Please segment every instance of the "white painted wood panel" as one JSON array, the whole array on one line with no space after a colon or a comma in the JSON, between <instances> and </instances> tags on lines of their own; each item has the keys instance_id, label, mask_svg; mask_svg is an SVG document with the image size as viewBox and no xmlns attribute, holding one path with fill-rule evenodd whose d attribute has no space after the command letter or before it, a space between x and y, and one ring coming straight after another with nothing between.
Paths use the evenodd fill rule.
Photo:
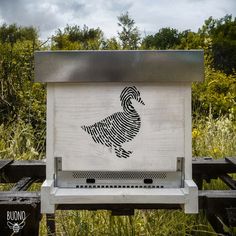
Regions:
<instances>
[{"instance_id":1,"label":"white painted wood panel","mask_svg":"<svg viewBox=\"0 0 236 236\"><path fill-rule=\"evenodd\" d=\"M185 120L187 115L185 111L186 101L191 99L189 91L190 84L178 83L154 83L150 84L144 83L129 84L119 83L80 83L75 84L55 83L54 98L54 122L47 123L54 126L47 130L54 133L54 156L62 157L63 170L72 170L131 171L176 171L176 157L185 157L185 138L186 132L191 134L191 130L185 131ZM123 112L123 108L120 101L120 95L123 89L130 86L136 86L145 105L132 100L133 106L141 118L141 126L139 131L135 137L130 141L123 144L122 148L127 151L133 151L128 158L118 158L113 147L108 147L99 143L95 143L90 134L84 131L81 126L94 124L117 112Z\"/></svg>"}]
</instances>

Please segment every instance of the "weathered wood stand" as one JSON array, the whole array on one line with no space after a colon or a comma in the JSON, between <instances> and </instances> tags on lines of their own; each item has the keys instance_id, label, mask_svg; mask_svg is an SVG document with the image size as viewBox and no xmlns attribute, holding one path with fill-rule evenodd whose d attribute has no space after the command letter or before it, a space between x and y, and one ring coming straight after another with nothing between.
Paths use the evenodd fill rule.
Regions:
<instances>
[{"instance_id":1,"label":"weathered wood stand","mask_svg":"<svg viewBox=\"0 0 236 236\"><path fill-rule=\"evenodd\" d=\"M40 183L44 181L46 176L46 166L44 161L24 161L0 160L0 183L15 183L10 191L0 191L0 235L12 235L13 231L17 235L38 235L39 227L39 223L42 215L40 213L40 192L30 192L26 190L32 185L30 184L38 182ZM229 227L236 227L236 181L230 177L230 173L236 173L236 158L228 158L216 160L209 158L197 158L193 160L193 180L197 183L199 190L199 209L204 211L210 223L216 232L225 235L231 235L224 231L223 223ZM181 205L175 204L121 204L75 204L67 204L65 205L58 205L56 209L65 210L96 210L100 209L111 210L113 215L133 214L135 209L179 209ZM202 190L203 180L210 182L209 180L219 178L229 186L230 190ZM47 215L47 224L50 235L55 232L54 214ZM25 215L25 219L21 218Z\"/></svg>"}]
</instances>

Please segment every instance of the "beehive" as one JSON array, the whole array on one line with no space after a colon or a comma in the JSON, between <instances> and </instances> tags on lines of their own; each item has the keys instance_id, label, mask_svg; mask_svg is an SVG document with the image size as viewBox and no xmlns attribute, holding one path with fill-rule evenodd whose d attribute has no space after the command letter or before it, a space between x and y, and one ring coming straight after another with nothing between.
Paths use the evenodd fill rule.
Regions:
<instances>
[{"instance_id":1,"label":"beehive","mask_svg":"<svg viewBox=\"0 0 236 236\"><path fill-rule=\"evenodd\" d=\"M97 204L128 203L179 204L183 205L186 213L194 213L198 212L197 199L197 187L192 180L191 113L191 82L203 80L203 51L51 51L49 52L35 52L35 62L36 82L47 82L47 178L42 187L42 212L49 213L54 212L56 204Z\"/></svg>"}]
</instances>

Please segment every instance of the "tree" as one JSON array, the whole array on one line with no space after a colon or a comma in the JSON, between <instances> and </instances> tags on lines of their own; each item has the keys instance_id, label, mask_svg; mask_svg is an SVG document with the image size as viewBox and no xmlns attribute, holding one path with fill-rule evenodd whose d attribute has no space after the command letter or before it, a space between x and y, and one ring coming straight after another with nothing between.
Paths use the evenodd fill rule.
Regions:
<instances>
[{"instance_id":1,"label":"tree","mask_svg":"<svg viewBox=\"0 0 236 236\"><path fill-rule=\"evenodd\" d=\"M186 30L180 33L180 42L178 46L175 48L188 50L193 49L203 49L204 47L204 40L202 39L200 34L198 33L193 32L189 30Z\"/></svg>"},{"instance_id":2,"label":"tree","mask_svg":"<svg viewBox=\"0 0 236 236\"><path fill-rule=\"evenodd\" d=\"M179 34L177 29L169 28L162 28L153 36L149 36L145 37L142 44L148 49L156 49L160 50L171 49L177 48L176 47L180 42L180 34Z\"/></svg>"},{"instance_id":3,"label":"tree","mask_svg":"<svg viewBox=\"0 0 236 236\"><path fill-rule=\"evenodd\" d=\"M212 29L211 33L212 37L212 48L213 62L213 66L217 69L224 71L227 74L231 74L236 71L236 18L232 19L232 16L228 15L224 16L226 17L220 19L216 21L216 27Z\"/></svg>"},{"instance_id":4,"label":"tree","mask_svg":"<svg viewBox=\"0 0 236 236\"><path fill-rule=\"evenodd\" d=\"M236 75L227 75L221 71L217 71L206 65L205 68L205 81L202 83L193 83L192 90L192 100L193 116L208 116L210 112L214 118L231 113L235 115L236 113Z\"/></svg>"},{"instance_id":5,"label":"tree","mask_svg":"<svg viewBox=\"0 0 236 236\"><path fill-rule=\"evenodd\" d=\"M32 27L19 27L14 24L9 26L5 24L0 27L0 83L1 87L0 106L0 123L6 123L21 119L25 122L30 122L35 127L41 122L43 123L45 119L45 96L44 85L34 83L33 73L34 69L33 60L34 50L39 49L40 43L38 39L38 34L36 29Z\"/></svg>"},{"instance_id":6,"label":"tree","mask_svg":"<svg viewBox=\"0 0 236 236\"><path fill-rule=\"evenodd\" d=\"M67 25L64 29L64 30L59 29L56 31L56 35L52 37L52 49L63 50L96 50L101 49L103 41L103 33L99 28L95 29L93 28L89 29L85 24L83 28L81 28L78 25L72 26Z\"/></svg>"},{"instance_id":7,"label":"tree","mask_svg":"<svg viewBox=\"0 0 236 236\"><path fill-rule=\"evenodd\" d=\"M156 49L155 40L154 35L148 35L142 40L141 47L144 49Z\"/></svg>"},{"instance_id":8,"label":"tree","mask_svg":"<svg viewBox=\"0 0 236 236\"><path fill-rule=\"evenodd\" d=\"M132 19L130 17L128 12L121 14L118 18L118 27L119 25L122 29L122 31L118 32L118 35L122 45L122 49L131 50L133 50L138 49L140 41L140 34L138 29L135 25L135 21Z\"/></svg>"},{"instance_id":9,"label":"tree","mask_svg":"<svg viewBox=\"0 0 236 236\"><path fill-rule=\"evenodd\" d=\"M215 69L223 71L227 74L231 74L235 72L236 68L236 18L233 19L231 15L226 15L225 17L218 19L214 19L211 17L207 19L201 29L199 29L199 33L204 40L204 41L211 40L211 47L209 47L208 53L210 53L212 57L212 65Z\"/></svg>"},{"instance_id":10,"label":"tree","mask_svg":"<svg viewBox=\"0 0 236 236\"><path fill-rule=\"evenodd\" d=\"M27 41L25 40L31 41L35 43L38 39L38 33L36 29L32 27L20 27L15 24L7 25L8 24L4 24L0 26L0 42L3 43L8 43L13 44L17 42L18 41Z\"/></svg>"},{"instance_id":11,"label":"tree","mask_svg":"<svg viewBox=\"0 0 236 236\"><path fill-rule=\"evenodd\" d=\"M121 46L115 37L111 37L113 38L107 39L107 40L103 42L103 46L102 49L105 50L120 50L121 48Z\"/></svg>"},{"instance_id":12,"label":"tree","mask_svg":"<svg viewBox=\"0 0 236 236\"><path fill-rule=\"evenodd\" d=\"M39 49L40 45L38 38L38 34L36 29L32 27L20 27L14 24L10 25L3 24L0 28L0 84L1 88L0 101L0 121L1 127L13 127L13 131L16 124L22 123L33 130L33 136L38 144L45 141L43 133L45 130L46 96L44 84L34 83L34 65L33 61L34 57L34 50ZM43 149L44 145L39 145L39 150ZM21 140L23 137L19 137Z\"/></svg>"}]
</instances>

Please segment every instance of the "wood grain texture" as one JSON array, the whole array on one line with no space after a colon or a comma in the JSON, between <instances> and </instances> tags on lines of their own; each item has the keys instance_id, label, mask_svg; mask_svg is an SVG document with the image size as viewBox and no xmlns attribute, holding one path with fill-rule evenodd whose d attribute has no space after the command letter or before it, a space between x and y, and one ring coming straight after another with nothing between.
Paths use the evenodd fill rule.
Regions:
<instances>
[{"instance_id":1,"label":"wood grain texture","mask_svg":"<svg viewBox=\"0 0 236 236\"><path fill-rule=\"evenodd\" d=\"M58 156L63 158L63 170L96 170L107 171L105 170L128 171L176 171L176 157L185 157L186 151L190 149L185 147L185 136L192 130L185 130L185 126L187 117L191 120L191 115L185 112L186 100L191 100L189 90L191 84L179 83L156 83L152 84L142 83L135 84L115 83L95 83L65 84L55 83L54 95L47 98L54 100L48 104L53 104L54 115L50 110L49 114L53 116L54 121L48 122L48 126L53 126L47 130L54 134L47 134L49 138L53 138L55 142L49 141L47 146L50 151L49 142L53 147L54 156ZM134 85L136 86L145 105L143 105L134 100L131 101L135 109L141 117L141 126L139 131L135 138L129 142L123 144L123 148L128 151L133 151L129 158L118 158L115 153L113 148L109 148L94 141L91 136L80 127L86 125L91 125L117 112L123 112L120 100L120 94L125 87ZM188 140L187 145L192 145ZM187 125L188 129L192 126Z\"/></svg>"}]
</instances>

